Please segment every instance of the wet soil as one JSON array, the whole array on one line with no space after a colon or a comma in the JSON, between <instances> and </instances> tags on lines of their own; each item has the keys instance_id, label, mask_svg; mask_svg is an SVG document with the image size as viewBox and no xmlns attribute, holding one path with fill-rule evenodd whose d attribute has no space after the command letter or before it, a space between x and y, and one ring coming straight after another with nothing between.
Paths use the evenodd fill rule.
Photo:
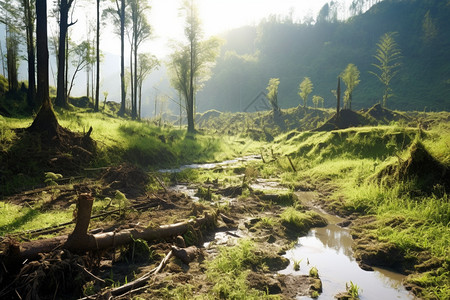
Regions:
<instances>
[{"instance_id":1,"label":"wet soil","mask_svg":"<svg viewBox=\"0 0 450 300\"><path fill-rule=\"evenodd\" d=\"M114 199L118 190L127 196L127 209L118 210L116 206L108 205L93 213L94 217L90 224L90 232L103 232L116 231L127 228L141 228L171 224L202 215L206 212L217 216L216 228L192 228L182 236L148 242L149 250L145 259L140 258L136 244L86 253L74 253L61 249L42 255L37 261L27 261L18 266L4 263L0 278L1 287L0 294L2 299L15 299L19 296L35 295L43 299L57 297L76 298L92 294L101 294L108 290L111 285L117 286L138 278L157 266L165 255L176 245L183 247L195 246L199 249L189 262L176 258L171 258L168 263L148 284L146 288L135 291L132 295L155 299L163 298L163 291L180 285L191 284L196 294L207 294L212 285L205 276L205 262L212 259L217 255L219 247L236 245L241 239L251 239L255 244L255 253L262 258L267 268L266 272L250 272L247 279L250 287L279 295L286 299L291 299L296 295L309 295L315 282L308 276L280 276L275 273L286 267L290 262L281 255L289 248L292 241L286 233L286 229L278 220L273 227L265 225L260 221L266 218L278 219L284 207L273 203L271 196L265 197L266 192L246 192L248 196L241 196L245 188L237 186L227 186L220 182L205 183L204 187L215 187L210 192L218 195L206 201L203 194L194 199L182 193L161 187L159 191L147 192L142 187L150 180L145 172L128 165L123 165L105 170L95 178L23 192L3 199L18 205L38 205L46 210L66 209L76 205L79 193L89 193L96 198L101 199L108 197ZM29 239L44 238L49 232L59 235L68 234L73 230L74 222L32 232L11 234L7 237L2 237L0 254L3 260L8 254L9 245L16 244ZM71 284L61 284L61 278L69 280ZM276 193L270 190L270 195Z\"/></svg>"}]
</instances>

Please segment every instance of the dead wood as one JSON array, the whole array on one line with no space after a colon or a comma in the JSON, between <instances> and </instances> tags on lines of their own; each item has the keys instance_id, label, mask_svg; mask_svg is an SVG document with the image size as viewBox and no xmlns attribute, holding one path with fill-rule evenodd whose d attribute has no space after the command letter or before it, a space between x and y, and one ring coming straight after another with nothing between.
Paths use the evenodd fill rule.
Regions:
<instances>
[{"instance_id":1,"label":"dead wood","mask_svg":"<svg viewBox=\"0 0 450 300\"><path fill-rule=\"evenodd\" d=\"M71 220L73 221L66 222L56 225L43 228L8 234L9 237L21 236L22 240L24 236L30 237L28 236L34 237L40 235L53 233L62 230L66 226L76 223L76 220ZM152 208L160 206L166 209L176 208L176 205L169 203L156 195L152 194L155 198L150 200L158 200L156 201L140 203L131 206L129 207L140 211L141 210ZM110 215L117 213L120 213L121 209L112 210L97 214L90 217L91 220L94 219Z\"/></svg>"},{"instance_id":2,"label":"dead wood","mask_svg":"<svg viewBox=\"0 0 450 300\"><path fill-rule=\"evenodd\" d=\"M91 237L78 244L68 243L68 235L41 240L38 240L16 244L11 244L6 258L11 260L20 262L26 259L36 259L39 253L46 253L59 248L66 248L72 251L88 251L106 249L130 243L137 239L142 239L148 241L159 239L163 239L176 236L183 234L193 227L199 227L209 225L213 225L215 220L214 216L209 215L205 213L205 216L199 218L168 225L163 225L156 228L134 229L126 229L116 232L108 232L89 235Z\"/></svg>"},{"instance_id":3,"label":"dead wood","mask_svg":"<svg viewBox=\"0 0 450 300\"><path fill-rule=\"evenodd\" d=\"M122 286L108 290L102 293L102 296L106 298L117 297L122 296L128 293L133 292L147 285L148 282L151 278L153 276L160 272L167 263L172 256L174 251L170 250L160 263L159 265L139 278ZM93 296L82 298L78 300L96 299L97 297ZM96 295L99 296L101 295Z\"/></svg>"},{"instance_id":4,"label":"dead wood","mask_svg":"<svg viewBox=\"0 0 450 300\"><path fill-rule=\"evenodd\" d=\"M84 193L79 196L77 206L77 220L74 231L69 236L65 244L65 248L75 250L82 250L84 244L88 244L94 239L93 236L87 233L91 217L92 208L94 199L91 194Z\"/></svg>"},{"instance_id":5,"label":"dead wood","mask_svg":"<svg viewBox=\"0 0 450 300\"><path fill-rule=\"evenodd\" d=\"M185 248L180 248L176 246L172 246L172 252L174 256L180 259L183 263L188 264L194 260L197 256L199 252L199 250L196 246L192 246Z\"/></svg>"},{"instance_id":6,"label":"dead wood","mask_svg":"<svg viewBox=\"0 0 450 300\"><path fill-rule=\"evenodd\" d=\"M288 156L287 155L288 160L293 171L293 172L297 172L297 171L290 157Z\"/></svg>"}]
</instances>

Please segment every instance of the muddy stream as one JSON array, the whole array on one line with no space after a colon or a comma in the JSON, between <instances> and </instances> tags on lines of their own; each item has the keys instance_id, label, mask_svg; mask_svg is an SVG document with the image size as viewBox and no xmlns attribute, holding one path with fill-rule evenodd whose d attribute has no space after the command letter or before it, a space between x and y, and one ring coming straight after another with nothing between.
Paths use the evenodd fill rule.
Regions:
<instances>
[{"instance_id":1,"label":"muddy stream","mask_svg":"<svg viewBox=\"0 0 450 300\"><path fill-rule=\"evenodd\" d=\"M350 229L336 225L345 219L327 213L320 208L313 205L313 201L316 196L314 192L306 192L300 191L295 193L303 205L310 207L327 219L329 224L325 227L311 229L306 236L300 237L293 248L287 251L284 256L290 260L288 267L277 273L288 275L307 275L312 267L316 267L324 289L317 299L335 299L334 295L345 291L346 284L351 281L359 287L359 295L361 300L398 299L415 299L413 295L403 287L402 282L405 276L385 269L376 268L372 271L366 271L360 268L353 255ZM218 167L224 168L242 166L248 161L261 159L259 156L248 156L218 163L198 164L185 165L175 169L160 170L160 172L167 172L174 173L188 168L199 169L210 169ZM277 180L257 179L250 185L254 190L269 191L275 191L288 190L279 184ZM237 238L224 232L216 232L213 241L215 245L225 245L234 244L232 240ZM185 184L179 184L171 187L171 189L184 193L195 201L199 200L195 195L197 190ZM239 230L230 232L241 237L245 236L245 232ZM296 272L293 267L294 261L300 261L300 269ZM235 199L223 197L222 201L235 201ZM295 299L312 299L306 296L300 296ZM206 242L204 246L208 250L210 242Z\"/></svg>"}]
</instances>

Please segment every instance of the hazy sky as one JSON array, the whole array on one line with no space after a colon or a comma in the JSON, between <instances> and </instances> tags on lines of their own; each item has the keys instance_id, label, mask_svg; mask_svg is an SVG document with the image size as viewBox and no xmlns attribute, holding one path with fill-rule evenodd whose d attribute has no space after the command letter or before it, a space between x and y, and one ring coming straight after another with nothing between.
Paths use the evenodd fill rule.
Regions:
<instances>
[{"instance_id":1,"label":"hazy sky","mask_svg":"<svg viewBox=\"0 0 450 300\"><path fill-rule=\"evenodd\" d=\"M227 30L245 25L257 25L260 20L271 15L279 15L288 16L292 10L294 20L302 20L308 15L316 16L321 7L328 1L326 0L197 0L200 11L200 17L202 20L202 27L206 36L218 34ZM184 38L183 33L183 18L179 16L179 9L181 5L181 0L148 0L151 7L148 19L153 29L153 40L145 45L148 51L162 58L170 52L167 45L170 40L180 40ZM93 1L79 0L75 11L76 17L79 21L73 28L73 34L76 40L82 39L86 31L84 25L86 22L85 18L95 21L95 6ZM119 41L117 37L110 33L112 27L108 26L102 36L102 50L119 54Z\"/></svg>"}]
</instances>

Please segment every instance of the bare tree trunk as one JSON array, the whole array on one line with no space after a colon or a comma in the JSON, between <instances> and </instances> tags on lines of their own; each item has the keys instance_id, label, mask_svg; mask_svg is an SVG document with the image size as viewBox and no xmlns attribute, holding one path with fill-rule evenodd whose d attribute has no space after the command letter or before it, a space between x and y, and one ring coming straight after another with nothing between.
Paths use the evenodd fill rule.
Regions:
<instances>
[{"instance_id":1,"label":"bare tree trunk","mask_svg":"<svg viewBox=\"0 0 450 300\"><path fill-rule=\"evenodd\" d=\"M191 40L190 43L190 80L189 87L190 87L187 106L187 111L188 127L187 131L190 133L195 133L194 120L194 73L193 75L194 69L194 52L193 54L194 49L193 40Z\"/></svg>"},{"instance_id":2,"label":"bare tree trunk","mask_svg":"<svg viewBox=\"0 0 450 300\"><path fill-rule=\"evenodd\" d=\"M37 108L39 104L36 101L36 84L35 75L36 77L34 46L34 21L33 12L30 3L31 0L23 0L24 8L24 15L26 31L27 47L28 73L28 81L27 102L29 107Z\"/></svg>"},{"instance_id":3,"label":"bare tree trunk","mask_svg":"<svg viewBox=\"0 0 450 300\"><path fill-rule=\"evenodd\" d=\"M37 77L38 81L37 92L38 101L42 103L41 107L37 115L32 124L28 129L30 131L35 131L44 132L51 136L56 136L59 129L59 124L53 111L52 104L49 97L49 79L48 58L47 25L47 8L46 1L36 1L36 8L37 38Z\"/></svg>"},{"instance_id":4,"label":"bare tree trunk","mask_svg":"<svg viewBox=\"0 0 450 300\"><path fill-rule=\"evenodd\" d=\"M126 108L125 104L126 100L125 79L125 59L124 42L125 20L125 0L121 0L120 16L120 20L121 50L121 75L120 73L121 81L121 106L119 111L119 115L123 116L125 113Z\"/></svg>"},{"instance_id":5,"label":"bare tree trunk","mask_svg":"<svg viewBox=\"0 0 450 300\"><path fill-rule=\"evenodd\" d=\"M130 61L130 76L131 94L131 115L133 119L135 119L136 113L136 109L134 99L134 86L133 67L133 46L131 43Z\"/></svg>"},{"instance_id":6,"label":"bare tree trunk","mask_svg":"<svg viewBox=\"0 0 450 300\"><path fill-rule=\"evenodd\" d=\"M340 93L341 95L340 86L340 77L338 77L338 81L337 92L336 90L337 94L337 103L336 120L340 119L339 118L340 110Z\"/></svg>"},{"instance_id":7,"label":"bare tree trunk","mask_svg":"<svg viewBox=\"0 0 450 300\"><path fill-rule=\"evenodd\" d=\"M65 67L64 84L65 84L64 88L66 100L68 102L69 97L68 88L68 78L69 60L69 40L68 36L66 36L65 61Z\"/></svg>"},{"instance_id":8,"label":"bare tree trunk","mask_svg":"<svg viewBox=\"0 0 450 300\"><path fill-rule=\"evenodd\" d=\"M100 13L99 15L100 7L99 9L100 4L100 0L97 0L97 34L96 47L97 65L96 84L95 105L94 110L99 112L99 87L100 67L100 52L99 48L100 42Z\"/></svg>"},{"instance_id":9,"label":"bare tree trunk","mask_svg":"<svg viewBox=\"0 0 450 300\"><path fill-rule=\"evenodd\" d=\"M68 26L68 13L70 6L71 0L68 4L67 0L61 0L60 7L60 18L59 27L60 31L59 36L58 61L57 89L57 94L55 102L55 105L60 107L67 108L68 104L66 96L65 83L65 67L66 41Z\"/></svg>"}]
</instances>

